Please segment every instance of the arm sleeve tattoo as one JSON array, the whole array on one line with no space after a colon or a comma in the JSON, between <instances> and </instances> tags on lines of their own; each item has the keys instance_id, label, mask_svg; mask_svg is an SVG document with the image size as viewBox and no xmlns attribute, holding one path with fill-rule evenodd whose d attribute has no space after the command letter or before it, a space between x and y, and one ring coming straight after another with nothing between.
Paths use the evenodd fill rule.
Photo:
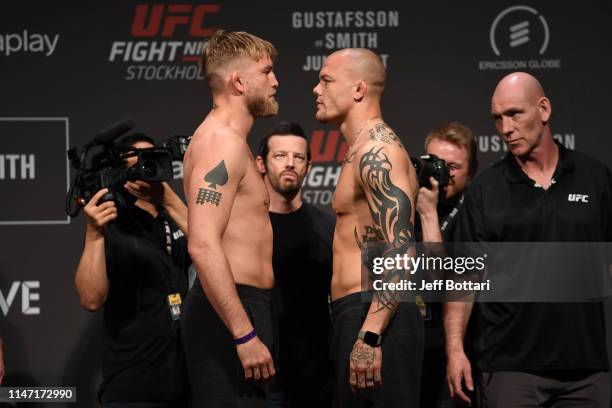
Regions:
<instances>
[{"instance_id":1,"label":"arm sleeve tattoo","mask_svg":"<svg viewBox=\"0 0 612 408\"><path fill-rule=\"evenodd\" d=\"M411 220L412 206L408 194L392 182L390 175L392 164L384 151L384 146L375 146L360 157L359 170L361 181L365 188L372 224L364 227L365 233L359 237L358 226L355 227L355 238L362 254L362 264L368 272L368 282L372 282L373 274L372 264L375 257L393 257L397 255L404 256L414 245L414 228ZM386 291L375 291L375 295L382 307L394 308L397 301L396 295L392 292ZM385 282L397 281L403 278L407 271L394 269L385 271L382 277Z\"/></svg>"}]
</instances>

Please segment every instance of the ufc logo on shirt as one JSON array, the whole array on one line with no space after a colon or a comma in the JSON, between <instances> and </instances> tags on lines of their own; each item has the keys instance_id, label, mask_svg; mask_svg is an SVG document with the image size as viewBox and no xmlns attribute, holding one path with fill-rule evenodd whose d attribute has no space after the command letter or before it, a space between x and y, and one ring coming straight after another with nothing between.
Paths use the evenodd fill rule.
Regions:
<instances>
[{"instance_id":1,"label":"ufc logo on shirt","mask_svg":"<svg viewBox=\"0 0 612 408\"><path fill-rule=\"evenodd\" d=\"M579 194L569 194L568 197L568 201L571 202L579 202L588 203L588 199L589 195Z\"/></svg>"}]
</instances>

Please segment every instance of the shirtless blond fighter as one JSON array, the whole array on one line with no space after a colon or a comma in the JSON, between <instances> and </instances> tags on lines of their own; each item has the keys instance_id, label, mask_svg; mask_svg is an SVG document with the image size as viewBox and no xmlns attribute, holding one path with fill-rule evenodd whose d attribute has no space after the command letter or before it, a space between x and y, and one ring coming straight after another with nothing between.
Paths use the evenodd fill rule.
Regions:
<instances>
[{"instance_id":1,"label":"shirtless blond fighter","mask_svg":"<svg viewBox=\"0 0 612 408\"><path fill-rule=\"evenodd\" d=\"M272 230L268 215L269 197L263 181L257 170L246 139L255 119L277 114L278 105L274 97L278 84L273 71L273 62L277 53L272 44L248 33L218 30L207 43L202 59L202 68L212 92L213 108L195 132L185 157L184 166L186 199L188 203L189 253L197 270L198 278L187 299L185 306L183 339L195 407L261 407L265 403L262 385L274 376L275 370L270 351L273 337L270 310L270 289L273 285L272 258Z\"/></svg>"},{"instance_id":2,"label":"shirtless blond fighter","mask_svg":"<svg viewBox=\"0 0 612 408\"><path fill-rule=\"evenodd\" d=\"M321 122L338 124L350 148L345 159L333 200L333 207L337 217L333 246L333 275L331 288L333 329L332 351L338 377L338 395L340 407L417 407L418 401L423 341L423 326L416 305L409 302L399 303L387 294L368 291L367 285L363 287L362 277L371 276L370 265L373 256L393 256L410 252L414 241L413 229L414 213L418 184L409 156L395 133L382 119L380 104L385 82L386 72L381 60L375 53L366 49L343 49L329 56L319 74L320 83L314 88L317 105L316 119ZM362 302L362 294L366 298L372 293L372 302ZM382 278L393 279L390 274Z\"/></svg>"}]
</instances>

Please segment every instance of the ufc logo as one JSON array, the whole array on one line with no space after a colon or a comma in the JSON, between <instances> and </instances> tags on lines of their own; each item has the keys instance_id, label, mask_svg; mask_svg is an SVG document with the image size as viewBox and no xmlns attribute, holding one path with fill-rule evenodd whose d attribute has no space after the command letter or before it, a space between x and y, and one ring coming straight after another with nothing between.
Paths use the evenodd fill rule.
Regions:
<instances>
[{"instance_id":1,"label":"ufc logo","mask_svg":"<svg viewBox=\"0 0 612 408\"><path fill-rule=\"evenodd\" d=\"M311 145L312 155L312 162L315 163L335 161L342 161L344 158L348 150L348 145L341 137L340 132L336 130L332 130L327 133L327 138L325 138L325 131L321 130L312 131Z\"/></svg>"},{"instance_id":2,"label":"ufc logo","mask_svg":"<svg viewBox=\"0 0 612 408\"><path fill-rule=\"evenodd\" d=\"M24 315L40 315L40 307L32 305L32 301L40 301L40 294L32 290L35 289L40 289L40 281L26 281L22 282L16 281L11 284L7 294L4 294L0 289L0 308L5 316L7 315L13 302L14 301L19 290L21 289L21 310Z\"/></svg>"},{"instance_id":3,"label":"ufc logo","mask_svg":"<svg viewBox=\"0 0 612 408\"><path fill-rule=\"evenodd\" d=\"M568 197L568 201L571 202L579 202L588 203L588 199L589 197L588 195L580 194L569 194Z\"/></svg>"},{"instance_id":4,"label":"ufc logo","mask_svg":"<svg viewBox=\"0 0 612 408\"><path fill-rule=\"evenodd\" d=\"M213 34L216 29L204 27L205 15L213 13L218 13L220 8L218 4L203 4L194 6L190 4L172 4L168 5L158 4L153 5L137 5L131 31L132 35L138 37L154 37L160 33L160 27L162 37L171 37L174 33L177 26L184 25L189 25L189 34L194 37L200 37L209 36Z\"/></svg>"}]
</instances>

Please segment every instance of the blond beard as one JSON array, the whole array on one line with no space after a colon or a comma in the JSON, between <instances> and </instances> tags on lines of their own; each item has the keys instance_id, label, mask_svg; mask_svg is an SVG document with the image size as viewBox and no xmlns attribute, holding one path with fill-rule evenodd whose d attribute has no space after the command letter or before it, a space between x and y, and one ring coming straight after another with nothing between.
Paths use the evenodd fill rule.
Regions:
<instances>
[{"instance_id":1,"label":"blond beard","mask_svg":"<svg viewBox=\"0 0 612 408\"><path fill-rule=\"evenodd\" d=\"M264 117L269 117L278 114L279 107L278 103L275 98L271 97L271 98L264 97L260 95L252 95L247 95L246 102L247 108L253 117L257 118Z\"/></svg>"}]
</instances>

